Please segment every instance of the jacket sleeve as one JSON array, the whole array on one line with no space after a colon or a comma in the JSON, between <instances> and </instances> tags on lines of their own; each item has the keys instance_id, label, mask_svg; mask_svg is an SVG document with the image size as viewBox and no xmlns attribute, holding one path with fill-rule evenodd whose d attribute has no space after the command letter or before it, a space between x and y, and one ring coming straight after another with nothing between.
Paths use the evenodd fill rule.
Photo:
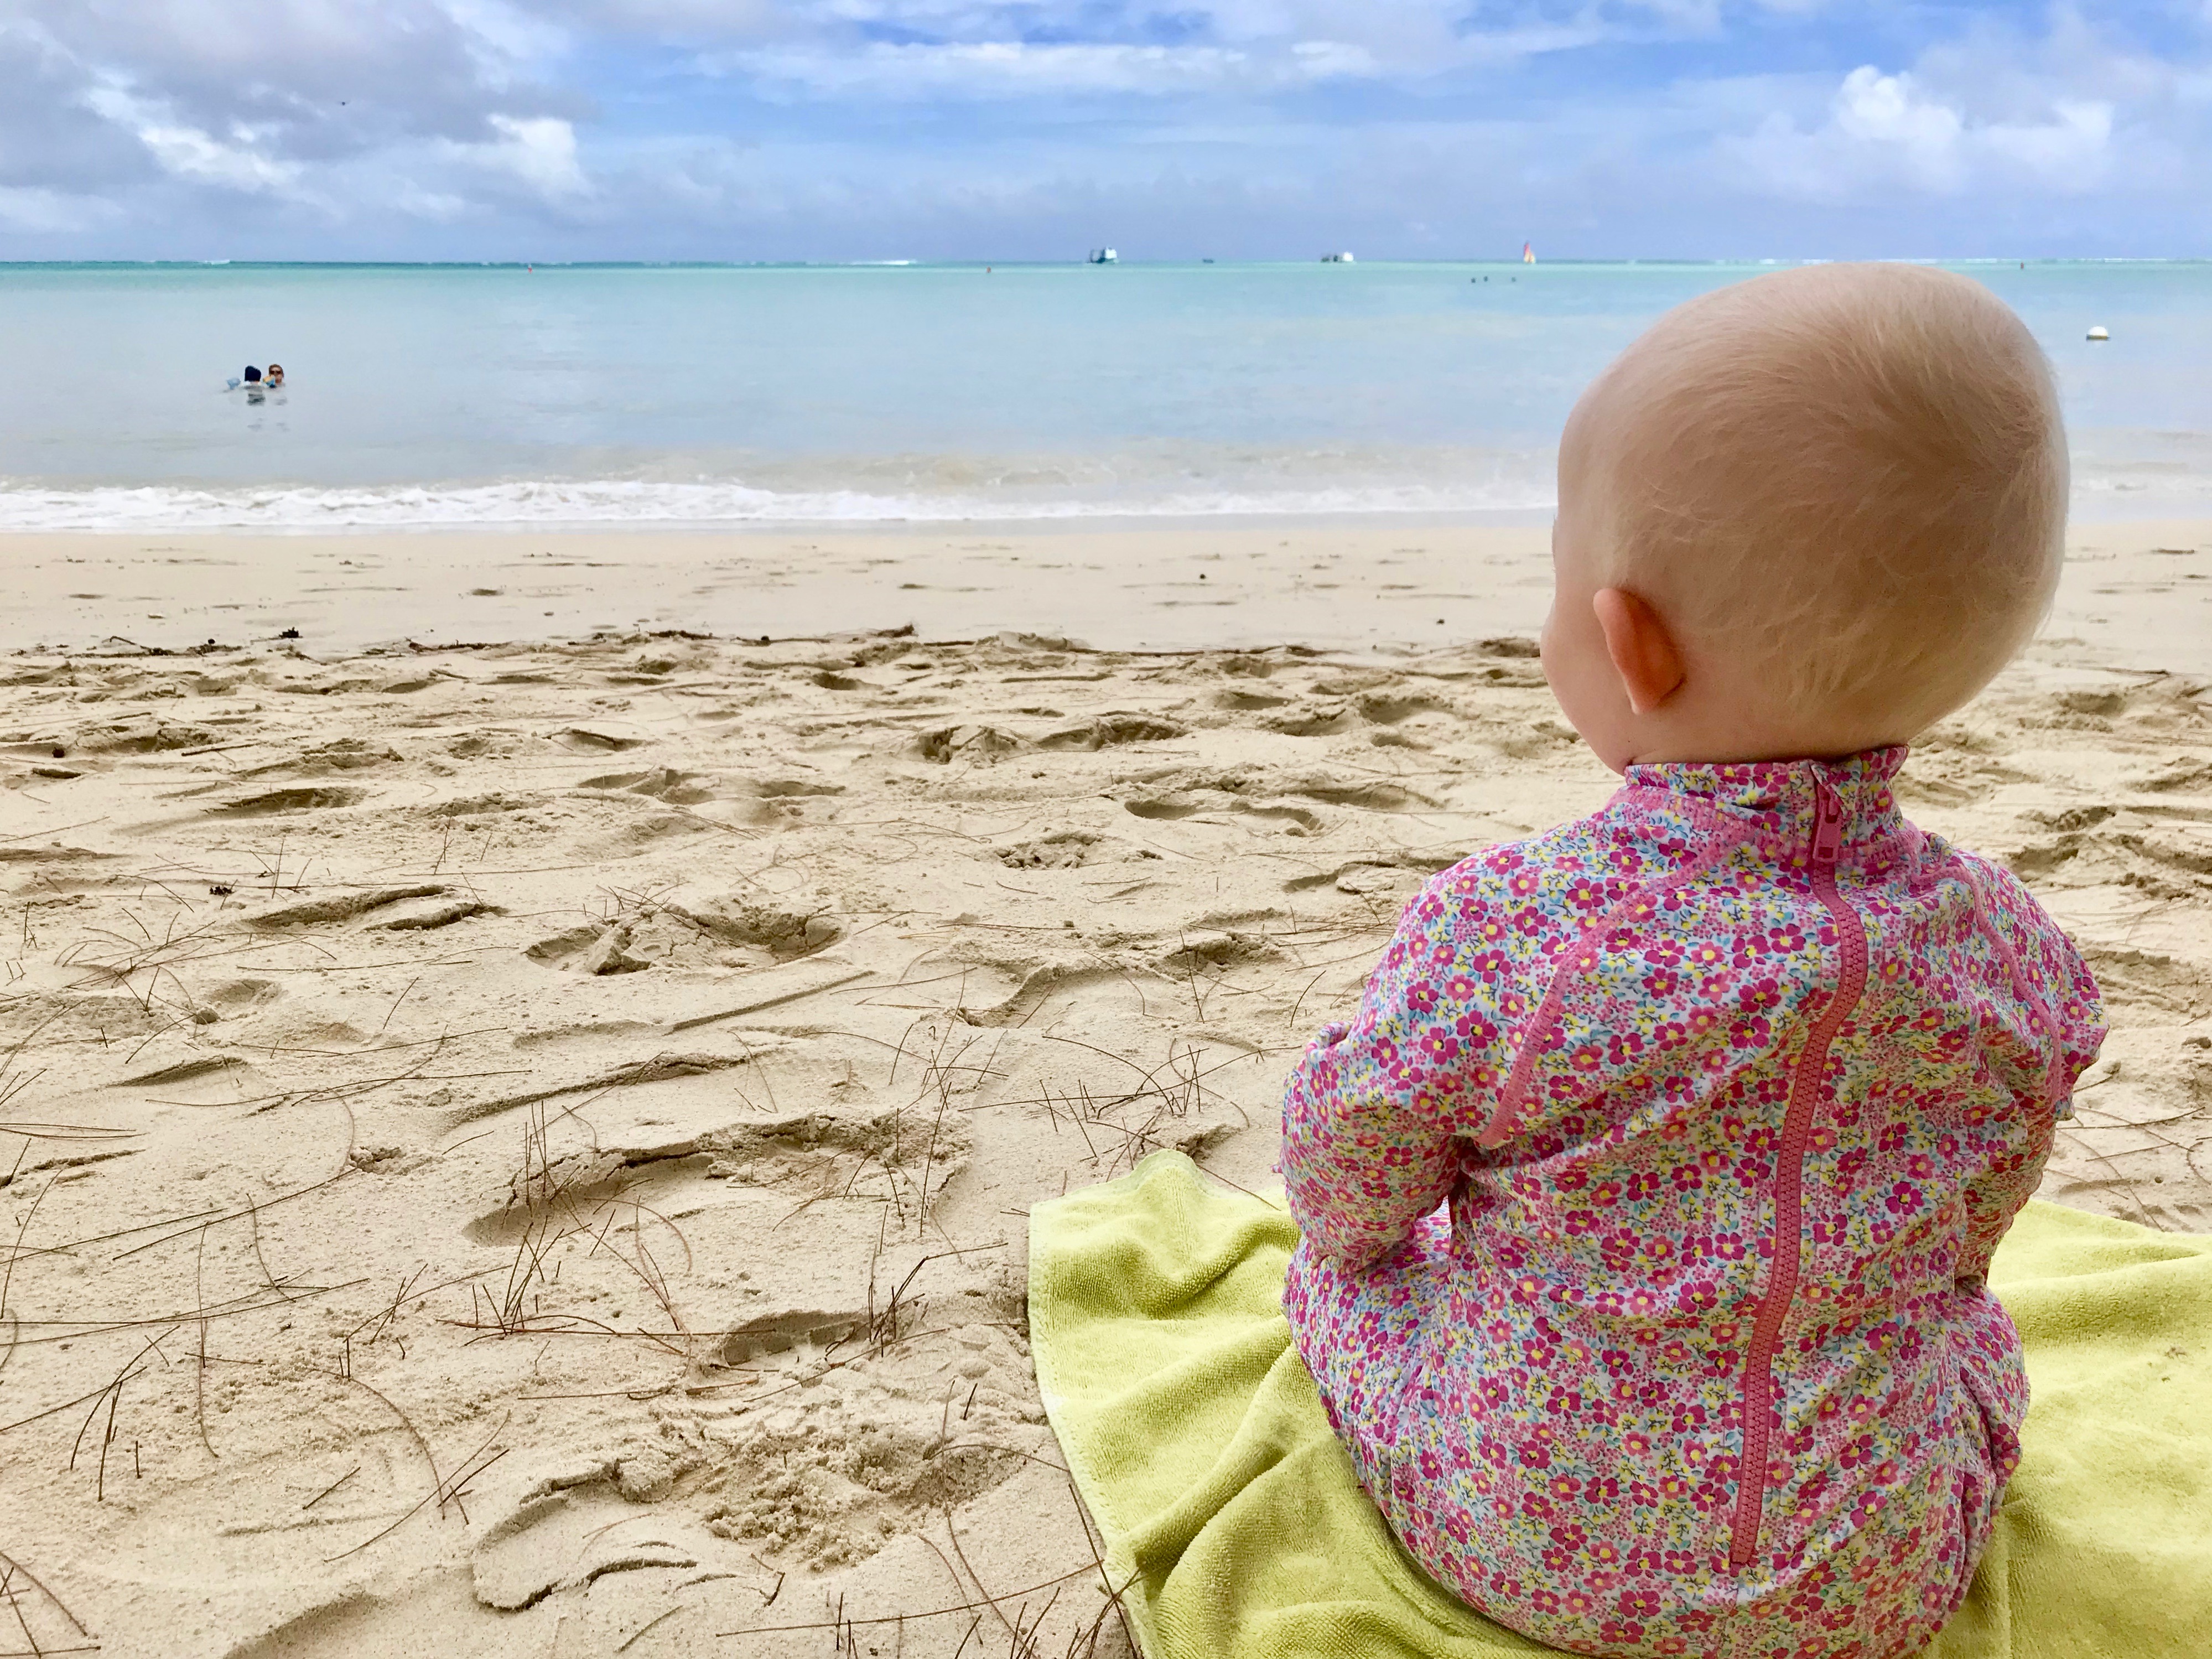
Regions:
<instances>
[{"instance_id":1,"label":"jacket sleeve","mask_svg":"<svg viewBox=\"0 0 2212 1659\"><path fill-rule=\"evenodd\" d=\"M2008 1122L1978 1126L1984 1168L1966 1189L1967 1225L1957 1278L1977 1286L1985 1279L1997 1243L2039 1187L2053 1146L2057 1121L2080 1076L2095 1060L2106 1030L2098 988L2072 941L2014 876L1972 860L1978 909L2002 972L1998 995L2011 994L1980 1019L1986 1060L2011 1085L2015 1106Z\"/></svg>"},{"instance_id":2,"label":"jacket sleeve","mask_svg":"<svg viewBox=\"0 0 2212 1659\"><path fill-rule=\"evenodd\" d=\"M1349 1270L1364 1267L1389 1251L1448 1196L1459 1178L1468 1143L1497 1093L1501 1041L1492 1003L1492 978L1483 972L1481 872L1463 865L1434 879L1405 911L1392 942L1368 981L1354 1020L1323 1029L1291 1073L1284 1100L1281 1164L1290 1209L1310 1246Z\"/></svg>"}]
</instances>

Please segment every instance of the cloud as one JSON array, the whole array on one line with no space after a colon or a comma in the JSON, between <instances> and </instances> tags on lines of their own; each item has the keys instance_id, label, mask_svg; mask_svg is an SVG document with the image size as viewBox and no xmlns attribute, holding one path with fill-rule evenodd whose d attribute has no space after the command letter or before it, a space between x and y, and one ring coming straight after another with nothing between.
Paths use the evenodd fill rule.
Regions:
<instances>
[{"instance_id":1,"label":"cloud","mask_svg":"<svg viewBox=\"0 0 2212 1659\"><path fill-rule=\"evenodd\" d=\"M775 88L788 87L823 98L860 94L910 99L960 96L992 99L1111 94L1155 99L1233 87L1249 90L1273 90L1343 77L1373 76L1378 66L1364 49L1340 42L1301 41L1281 53L1260 57L1239 49L1213 46L1174 46L1114 44L1034 44L1018 40L945 45L871 44L855 52L835 53L817 49L749 52L715 60L713 68Z\"/></svg>"},{"instance_id":2,"label":"cloud","mask_svg":"<svg viewBox=\"0 0 2212 1659\"><path fill-rule=\"evenodd\" d=\"M464 147L464 152L485 167L510 173L538 195L553 200L589 193L591 186L580 165L574 127L568 121L553 117L516 118L495 113L487 118L501 137L495 143Z\"/></svg>"},{"instance_id":3,"label":"cloud","mask_svg":"<svg viewBox=\"0 0 2212 1659\"><path fill-rule=\"evenodd\" d=\"M2062 194L2084 191L2101 184L2112 162L2115 111L2109 102L2053 95L2043 119L1976 119L1962 106L1933 94L1912 73L1884 74L1874 65L1860 65L1844 76L1833 95L1825 124L1802 131L1786 115L1771 115L1746 137L1723 139L1717 149L1745 178L1778 193L1822 200L1846 199L1895 188L1946 197L1995 185Z\"/></svg>"},{"instance_id":4,"label":"cloud","mask_svg":"<svg viewBox=\"0 0 2212 1659\"><path fill-rule=\"evenodd\" d=\"M82 233L117 216L115 208L98 198L68 194L45 189L0 185L0 229L40 234Z\"/></svg>"},{"instance_id":5,"label":"cloud","mask_svg":"<svg viewBox=\"0 0 2212 1659\"><path fill-rule=\"evenodd\" d=\"M115 86L99 86L86 93L83 104L134 137L161 170L179 179L246 193L292 194L304 169L302 164L264 153L252 131L235 124L227 139L173 119L163 108Z\"/></svg>"},{"instance_id":6,"label":"cloud","mask_svg":"<svg viewBox=\"0 0 2212 1659\"><path fill-rule=\"evenodd\" d=\"M747 11L749 44L701 54L699 67L713 75L754 82L767 90L826 98L855 95L992 100L1115 94L1152 100L1221 90L1248 95L1294 92L1336 80L1428 82L1457 70L1568 50L1607 38L1632 39L1690 27L1665 0L1644 0L1641 22L1601 22L1590 7L1469 9L1456 0L1397 0L1389 6L1354 5L1341 0L1228 0L1170 10L1115 0L848 0L844 4ZM599 0L599 7L646 5L648 0ZM670 0L650 0L650 15L665 17Z\"/></svg>"},{"instance_id":7,"label":"cloud","mask_svg":"<svg viewBox=\"0 0 2212 1659\"><path fill-rule=\"evenodd\" d=\"M1895 252L2211 252L2212 22L2149 0L2075 0L2033 20L1990 8L1850 7L1812 0L0 0L0 256L474 257L1057 257L1106 239L1136 254L1281 255L1353 245L1364 257L1516 248L1524 234L1559 254L1850 254Z\"/></svg>"},{"instance_id":8,"label":"cloud","mask_svg":"<svg viewBox=\"0 0 2212 1659\"><path fill-rule=\"evenodd\" d=\"M1832 130L1845 147L1887 151L1908 172L1938 187L1956 187L1960 172L1959 152L1966 123L1955 109L1923 96L1909 76L1883 76L1870 65L1862 65L1846 76L1835 97Z\"/></svg>"},{"instance_id":9,"label":"cloud","mask_svg":"<svg viewBox=\"0 0 2212 1659\"><path fill-rule=\"evenodd\" d=\"M247 143L226 143L196 128L149 124L137 129L137 136L162 167L178 176L248 192L285 192L295 185L302 170L301 164L264 155Z\"/></svg>"}]
</instances>

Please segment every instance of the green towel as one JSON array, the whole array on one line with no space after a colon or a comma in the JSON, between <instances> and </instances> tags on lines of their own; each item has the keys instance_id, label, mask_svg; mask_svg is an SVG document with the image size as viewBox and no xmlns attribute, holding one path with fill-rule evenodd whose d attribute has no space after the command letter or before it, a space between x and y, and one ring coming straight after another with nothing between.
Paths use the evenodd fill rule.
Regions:
<instances>
[{"instance_id":1,"label":"green towel","mask_svg":"<svg viewBox=\"0 0 2212 1659\"><path fill-rule=\"evenodd\" d=\"M1213 1187L1182 1154L1159 1152L1127 1177L1036 1206L1031 1213L1030 1316L1036 1364L1048 1416L1105 1543L1105 1565L1150 1659L1468 1659L1555 1652L1476 1615L1425 1576L1398 1545L1358 1485L1279 1310L1285 1266L1297 1231L1280 1205ZM2178 1237L2039 1202L2026 1210L1997 1253L1991 1278L2024 1337L2033 1395L2022 1464L2007 1490L1996 1534L1965 1605L1928 1651L1936 1659L2140 1659L2212 1654L2212 1239Z\"/></svg>"}]
</instances>

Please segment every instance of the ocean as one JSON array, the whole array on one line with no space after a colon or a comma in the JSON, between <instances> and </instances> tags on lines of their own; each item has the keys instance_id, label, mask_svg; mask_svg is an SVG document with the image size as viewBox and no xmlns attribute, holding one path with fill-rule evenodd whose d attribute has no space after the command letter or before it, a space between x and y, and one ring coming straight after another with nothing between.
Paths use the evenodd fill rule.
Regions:
<instances>
[{"instance_id":1,"label":"ocean","mask_svg":"<svg viewBox=\"0 0 2212 1659\"><path fill-rule=\"evenodd\" d=\"M1627 341L1670 305L1771 264L1297 264L696 266L0 265L0 529L181 529L732 525L1421 513L1531 520L1551 510L1555 434L1581 386ZM1961 262L2024 315L2058 366L2075 452L2076 515L2108 518L2212 512L2212 262ZM288 371L284 392L253 399L224 382L275 356Z\"/></svg>"}]
</instances>

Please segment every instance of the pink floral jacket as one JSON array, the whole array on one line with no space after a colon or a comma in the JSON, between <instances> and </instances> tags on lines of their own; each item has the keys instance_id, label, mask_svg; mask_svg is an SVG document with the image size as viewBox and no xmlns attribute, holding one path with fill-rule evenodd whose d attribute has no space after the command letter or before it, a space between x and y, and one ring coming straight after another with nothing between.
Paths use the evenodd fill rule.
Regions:
<instances>
[{"instance_id":1,"label":"pink floral jacket","mask_svg":"<svg viewBox=\"0 0 2212 1659\"><path fill-rule=\"evenodd\" d=\"M1890 748L1832 763L1638 766L1601 812L1447 870L1409 906L1349 1028L1332 1026L1308 1049L1286 1091L1282 1171L1303 1237L1285 1297L1294 1333L1363 1481L1413 1556L1478 1609L1547 1644L1592 1654L1869 1659L1916 1651L1962 1599L2014 1463L2027 1394L2016 1332L1982 1281L1993 1249L2037 1183L2058 1113L2104 1035L2097 988L2068 939L2010 875L1905 823L1887 787L1905 751Z\"/></svg>"}]
</instances>

